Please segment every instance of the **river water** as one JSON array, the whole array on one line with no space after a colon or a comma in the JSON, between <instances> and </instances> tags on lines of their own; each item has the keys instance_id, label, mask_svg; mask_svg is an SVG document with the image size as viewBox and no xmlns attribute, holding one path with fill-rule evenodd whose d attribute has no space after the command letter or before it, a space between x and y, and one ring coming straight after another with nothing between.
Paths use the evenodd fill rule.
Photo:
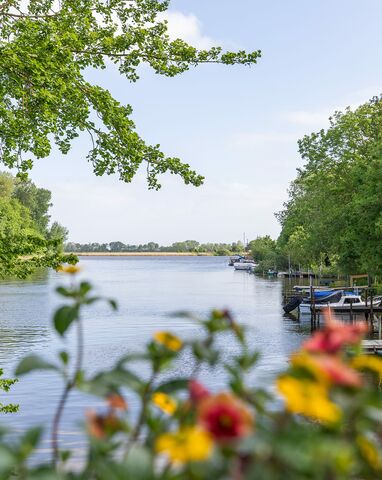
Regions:
<instances>
[{"instance_id":1,"label":"river water","mask_svg":"<svg viewBox=\"0 0 382 480\"><path fill-rule=\"evenodd\" d=\"M79 262L82 268L81 277L91 281L99 293L117 300L120 309L114 313L104 304L93 305L84 315L86 344L85 357L85 370L92 372L111 366L119 356L139 349L157 330L169 330L186 337L200 334L198 327L187 319L170 316L174 311L186 310L204 316L213 308L229 308L239 323L246 324L251 345L262 352L261 362L247 380L269 388L275 375L287 365L287 358L310 333L310 321L299 322L283 315L281 306L283 285L280 279L265 279L228 267L228 259L223 257L86 257ZM51 271L42 273L27 281L0 282L0 366L7 376L12 376L16 365L25 355L35 353L52 360L60 349L73 347L71 336L64 342L51 329L51 314L62 301L55 293L56 286L69 281L66 275ZM16 432L24 431L29 425L44 424L48 430L61 390L61 383L54 373L39 372L21 378L8 394L1 394L0 402L20 404L20 413L1 416L1 424L9 426ZM68 448L75 448L80 456L83 442L80 425L87 408L99 408L103 405L99 399L73 392L67 405L60 435L63 445ZM223 388L225 375L218 370L205 373L204 381L213 389ZM222 341L221 346L224 355L228 356L236 348L233 343ZM47 438L39 453L43 457L49 454L49 444ZM186 361L177 368L187 374L189 366ZM129 406L134 413L135 400L129 398Z\"/></svg>"}]
</instances>

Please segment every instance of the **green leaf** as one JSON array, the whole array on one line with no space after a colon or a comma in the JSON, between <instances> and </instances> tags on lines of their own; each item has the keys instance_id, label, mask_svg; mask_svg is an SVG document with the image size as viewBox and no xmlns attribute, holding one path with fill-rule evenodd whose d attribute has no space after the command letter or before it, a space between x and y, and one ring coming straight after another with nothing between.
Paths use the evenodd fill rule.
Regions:
<instances>
[{"instance_id":1,"label":"green leaf","mask_svg":"<svg viewBox=\"0 0 382 480\"><path fill-rule=\"evenodd\" d=\"M56 288L56 292L60 295L66 297L71 298L75 296L74 292L69 289L66 288L62 286L60 286Z\"/></svg>"},{"instance_id":2,"label":"green leaf","mask_svg":"<svg viewBox=\"0 0 382 480\"><path fill-rule=\"evenodd\" d=\"M150 480L154 479L153 465L153 461L152 456L149 451L145 448L137 446L134 446L129 453L127 460L125 460L124 465L124 470L126 475L126 479L146 480Z\"/></svg>"},{"instance_id":3,"label":"green leaf","mask_svg":"<svg viewBox=\"0 0 382 480\"><path fill-rule=\"evenodd\" d=\"M63 336L74 320L75 321L79 316L79 309L77 305L73 306L68 306L64 306L57 309L54 315L53 320L56 331L62 336Z\"/></svg>"},{"instance_id":4,"label":"green leaf","mask_svg":"<svg viewBox=\"0 0 382 480\"><path fill-rule=\"evenodd\" d=\"M55 365L48 362L36 355L30 355L21 360L21 361L17 367L15 373L17 376L26 374L36 370L53 370L57 371L59 369Z\"/></svg>"},{"instance_id":5,"label":"green leaf","mask_svg":"<svg viewBox=\"0 0 382 480\"><path fill-rule=\"evenodd\" d=\"M121 387L127 387L139 394L143 391L145 383L134 373L125 369L117 368L110 371L100 373L91 379L86 381L82 381L78 386L78 388L85 392L104 397L105 396Z\"/></svg>"},{"instance_id":6,"label":"green leaf","mask_svg":"<svg viewBox=\"0 0 382 480\"><path fill-rule=\"evenodd\" d=\"M16 460L14 454L7 448L3 445L1 445L0 448L0 473L2 474L1 478L9 478L9 477L5 475L10 473L10 472L14 467L16 463Z\"/></svg>"},{"instance_id":7,"label":"green leaf","mask_svg":"<svg viewBox=\"0 0 382 480\"><path fill-rule=\"evenodd\" d=\"M64 351L61 351L59 354L59 356L61 360L64 365L67 365L69 361L69 356L68 352Z\"/></svg>"},{"instance_id":8,"label":"green leaf","mask_svg":"<svg viewBox=\"0 0 382 480\"><path fill-rule=\"evenodd\" d=\"M35 427L28 430L22 437L19 452L19 456L23 462L27 460L36 448L41 439L43 431L42 427Z\"/></svg>"},{"instance_id":9,"label":"green leaf","mask_svg":"<svg viewBox=\"0 0 382 480\"><path fill-rule=\"evenodd\" d=\"M83 281L85 282L81 282L79 288L79 292L81 296L86 296L86 294L92 290L92 286L89 282Z\"/></svg>"},{"instance_id":10,"label":"green leaf","mask_svg":"<svg viewBox=\"0 0 382 480\"><path fill-rule=\"evenodd\" d=\"M137 361L145 361L150 360L150 355L147 353L132 353L134 354L129 354L119 359L117 364L117 368L124 367L122 366L126 363Z\"/></svg>"},{"instance_id":11,"label":"green leaf","mask_svg":"<svg viewBox=\"0 0 382 480\"><path fill-rule=\"evenodd\" d=\"M35 448L38 444L41 438L43 432L43 428L41 427L34 427L27 430L27 432L23 435L22 440L22 444L24 444L32 447Z\"/></svg>"},{"instance_id":12,"label":"green leaf","mask_svg":"<svg viewBox=\"0 0 382 480\"><path fill-rule=\"evenodd\" d=\"M118 305L116 301L114 299L110 299L108 300L109 304L114 311L116 311L118 309Z\"/></svg>"},{"instance_id":13,"label":"green leaf","mask_svg":"<svg viewBox=\"0 0 382 480\"><path fill-rule=\"evenodd\" d=\"M155 391L159 391L165 393L171 393L176 392L180 390L188 390L189 380L188 378L178 378L180 379L176 379L164 382L160 384L155 387Z\"/></svg>"}]
</instances>

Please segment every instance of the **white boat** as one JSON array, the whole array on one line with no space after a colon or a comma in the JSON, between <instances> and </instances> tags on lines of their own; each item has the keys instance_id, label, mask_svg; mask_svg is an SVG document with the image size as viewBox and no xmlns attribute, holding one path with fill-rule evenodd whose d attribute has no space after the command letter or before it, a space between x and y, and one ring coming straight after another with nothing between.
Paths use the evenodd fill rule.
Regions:
<instances>
[{"instance_id":1,"label":"white boat","mask_svg":"<svg viewBox=\"0 0 382 480\"><path fill-rule=\"evenodd\" d=\"M229 266L234 266L234 263L239 262L246 259L241 255L237 254L232 256L229 259Z\"/></svg>"},{"instance_id":2,"label":"white boat","mask_svg":"<svg viewBox=\"0 0 382 480\"><path fill-rule=\"evenodd\" d=\"M235 262L233 265L236 271L237 270L248 270L246 271L252 270L256 268L258 264L257 265L254 261L248 260L243 260L239 262Z\"/></svg>"},{"instance_id":3,"label":"white boat","mask_svg":"<svg viewBox=\"0 0 382 480\"><path fill-rule=\"evenodd\" d=\"M337 311L345 311L345 312L361 310L366 307L370 307L370 298L367 303L361 299L361 295L347 294L343 294L338 302L326 303L316 303L315 308L318 312L328 307L332 310ZM311 303L306 303L304 302L299 305L299 309L301 314L311 314ZM373 307L379 307L382 301L382 297L375 297L373 300Z\"/></svg>"}]
</instances>

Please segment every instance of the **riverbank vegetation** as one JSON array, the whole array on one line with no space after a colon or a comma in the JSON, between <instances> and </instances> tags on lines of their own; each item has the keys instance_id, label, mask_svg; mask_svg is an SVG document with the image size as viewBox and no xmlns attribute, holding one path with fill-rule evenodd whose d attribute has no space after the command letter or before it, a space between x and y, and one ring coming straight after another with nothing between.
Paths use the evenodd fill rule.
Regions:
<instances>
[{"instance_id":1,"label":"riverbank vegetation","mask_svg":"<svg viewBox=\"0 0 382 480\"><path fill-rule=\"evenodd\" d=\"M272 240L269 236L259 237L248 245L254 259L259 263L259 272L270 269L283 270L288 269L310 271L317 273L346 274L368 273L372 276L380 275L382 271L382 184L380 180L382 172L382 97L374 97L368 102L352 111L349 107L345 112L335 112L331 118L329 128L306 136L299 141L299 153L306 162L298 171L297 177L292 183L289 190L289 199L277 216L282 228L280 235L277 240Z\"/></svg>"},{"instance_id":2,"label":"riverbank vegetation","mask_svg":"<svg viewBox=\"0 0 382 480\"><path fill-rule=\"evenodd\" d=\"M289 192L289 199L277 216L283 228L277 243L279 248L291 257L293 263L317 268L321 266L332 267L342 273L368 273L379 276L382 272L382 184L381 180L382 168L382 97L375 97L368 102L352 111L349 107L345 112L335 112L331 118L329 128L306 136L299 142L299 150L302 157L306 162L303 168L299 169L297 177L292 183Z\"/></svg>"},{"instance_id":3,"label":"riverbank vegetation","mask_svg":"<svg viewBox=\"0 0 382 480\"><path fill-rule=\"evenodd\" d=\"M140 253L144 252L151 253L193 253L197 254L206 253L214 255L230 255L236 253L244 253L244 244L240 241L232 243L200 243L194 240L188 240L181 242L176 242L169 246L161 246L157 243L153 242L148 242L147 244L131 245L118 241L107 243L88 243L84 244L69 242L65 244L65 252L80 253L84 252L89 253L120 253L135 252Z\"/></svg>"},{"instance_id":4,"label":"riverbank vegetation","mask_svg":"<svg viewBox=\"0 0 382 480\"><path fill-rule=\"evenodd\" d=\"M29 180L23 180L15 177L8 173L0 173L0 277L11 276L24 277L28 275L38 267L57 266L63 261L75 261L75 257L63 256L63 243L67 235L67 230L57 222L50 223L51 191L37 187Z\"/></svg>"}]
</instances>

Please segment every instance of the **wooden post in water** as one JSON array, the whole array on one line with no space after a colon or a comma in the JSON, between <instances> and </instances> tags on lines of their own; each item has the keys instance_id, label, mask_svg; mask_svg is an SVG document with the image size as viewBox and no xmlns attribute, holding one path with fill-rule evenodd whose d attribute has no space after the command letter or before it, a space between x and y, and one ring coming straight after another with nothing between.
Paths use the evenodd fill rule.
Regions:
<instances>
[{"instance_id":1,"label":"wooden post in water","mask_svg":"<svg viewBox=\"0 0 382 480\"><path fill-rule=\"evenodd\" d=\"M316 317L315 298L313 284L313 278L310 274L310 291L311 311L311 320L312 328L313 330L316 326Z\"/></svg>"},{"instance_id":2,"label":"wooden post in water","mask_svg":"<svg viewBox=\"0 0 382 480\"><path fill-rule=\"evenodd\" d=\"M370 316L373 320L373 290L371 287L370 298Z\"/></svg>"}]
</instances>

